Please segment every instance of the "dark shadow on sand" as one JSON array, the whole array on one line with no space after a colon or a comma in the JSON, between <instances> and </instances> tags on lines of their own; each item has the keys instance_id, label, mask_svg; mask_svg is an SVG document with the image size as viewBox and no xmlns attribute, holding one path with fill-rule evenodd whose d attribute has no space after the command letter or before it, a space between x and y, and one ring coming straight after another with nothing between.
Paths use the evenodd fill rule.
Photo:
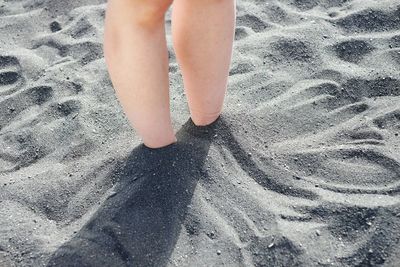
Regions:
<instances>
[{"instance_id":1,"label":"dark shadow on sand","mask_svg":"<svg viewBox=\"0 0 400 267\"><path fill-rule=\"evenodd\" d=\"M117 173L115 191L102 205L93 216L72 239L61 246L51 257L48 266L166 266L177 240L184 219L198 180L206 174L202 169L217 127L223 118L219 117L216 121L207 126L195 126L190 118L177 133L178 142L162 148L152 149L141 144L133 150Z\"/></svg>"},{"instance_id":2,"label":"dark shadow on sand","mask_svg":"<svg viewBox=\"0 0 400 267\"><path fill-rule=\"evenodd\" d=\"M270 164L271 171L267 173L259 168L255 162L236 139L224 117L220 116L215 122L207 126L195 126L190 118L177 133L178 142L160 149L150 149L142 144L134 149L123 164L113 171L111 179L116 181L115 191L102 205L94 215L73 238L61 246L51 257L48 266L166 266L177 241L178 236L198 181L207 178L207 172L203 168L211 143L226 147L232 154L241 168L255 181L265 188L280 194L309 199L317 199L317 195L311 191L296 187L295 182L284 177L275 177L280 171Z\"/></svg>"}]
</instances>

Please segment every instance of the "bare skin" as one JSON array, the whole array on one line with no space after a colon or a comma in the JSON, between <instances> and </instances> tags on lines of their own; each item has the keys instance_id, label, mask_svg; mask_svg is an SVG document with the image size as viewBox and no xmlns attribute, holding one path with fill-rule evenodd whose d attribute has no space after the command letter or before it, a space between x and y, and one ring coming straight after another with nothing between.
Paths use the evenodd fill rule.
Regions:
<instances>
[{"instance_id":1,"label":"bare skin","mask_svg":"<svg viewBox=\"0 0 400 267\"><path fill-rule=\"evenodd\" d=\"M166 146L177 141L171 121L169 92L168 53L165 32L165 13L172 4L172 34L174 48L182 73L184 85L192 120L196 125L201 126L210 124L216 120L222 111L223 103L226 91L233 44L235 23L235 0L108 0L105 20L104 39L104 54L109 74L118 99L131 125L135 129L145 145L150 148L158 148Z\"/></svg>"},{"instance_id":2,"label":"bare skin","mask_svg":"<svg viewBox=\"0 0 400 267\"><path fill-rule=\"evenodd\" d=\"M216 120L216 119L222 111L224 99L227 87L227 82L232 53L235 25L235 0L174 0L172 14L172 30L173 44L177 59L182 72L183 80L192 120L197 125L207 125Z\"/></svg>"}]
</instances>

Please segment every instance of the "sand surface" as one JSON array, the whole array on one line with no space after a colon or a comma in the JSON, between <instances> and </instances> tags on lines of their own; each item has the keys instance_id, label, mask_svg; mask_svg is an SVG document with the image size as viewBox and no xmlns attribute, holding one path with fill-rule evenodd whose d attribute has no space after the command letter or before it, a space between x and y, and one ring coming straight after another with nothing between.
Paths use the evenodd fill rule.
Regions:
<instances>
[{"instance_id":1,"label":"sand surface","mask_svg":"<svg viewBox=\"0 0 400 267\"><path fill-rule=\"evenodd\" d=\"M171 107L174 126L180 143L154 154L144 147L124 116L115 96L104 61L102 43L105 1L95 0L52 1L48 0L0 1L0 266L335 266L400 266L400 2L396 0L237 0L237 27L228 89L223 116L210 127L199 129L191 124L180 71L171 43L170 10L165 17L170 59Z\"/></svg>"}]
</instances>

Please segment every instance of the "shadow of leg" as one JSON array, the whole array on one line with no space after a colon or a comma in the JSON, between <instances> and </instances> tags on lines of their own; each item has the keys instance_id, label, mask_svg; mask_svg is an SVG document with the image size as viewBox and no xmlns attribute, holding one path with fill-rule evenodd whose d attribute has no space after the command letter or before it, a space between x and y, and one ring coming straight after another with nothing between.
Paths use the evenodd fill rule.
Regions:
<instances>
[{"instance_id":1,"label":"shadow of leg","mask_svg":"<svg viewBox=\"0 0 400 267\"><path fill-rule=\"evenodd\" d=\"M178 141L165 147L153 149L147 147L142 144L135 148L127 158L122 167L117 173L117 181L114 194L106 200L94 215L73 238L60 247L51 257L48 266L165 266L171 254L176 242L186 213L198 180L204 175L202 168L220 119L207 126L196 126L190 118L176 134Z\"/></svg>"}]
</instances>

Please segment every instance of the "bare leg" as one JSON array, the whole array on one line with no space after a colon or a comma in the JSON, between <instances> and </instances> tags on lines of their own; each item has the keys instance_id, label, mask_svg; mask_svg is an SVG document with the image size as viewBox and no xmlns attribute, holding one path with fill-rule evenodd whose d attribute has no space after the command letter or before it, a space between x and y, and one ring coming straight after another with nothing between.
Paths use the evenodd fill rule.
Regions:
<instances>
[{"instance_id":1,"label":"bare leg","mask_svg":"<svg viewBox=\"0 0 400 267\"><path fill-rule=\"evenodd\" d=\"M174 48L182 73L184 85L192 120L197 125L208 125L217 119L221 112L226 91L233 46L236 18L236 4L235 0L174 0L172 8L172 31Z\"/></svg>"},{"instance_id":2,"label":"bare leg","mask_svg":"<svg viewBox=\"0 0 400 267\"><path fill-rule=\"evenodd\" d=\"M171 122L170 110L168 64L168 54L165 33L165 13L173 0L109 0L107 4L104 35L104 52L109 74L118 99L128 119L147 147L156 148L168 145L177 141Z\"/></svg>"}]
</instances>

